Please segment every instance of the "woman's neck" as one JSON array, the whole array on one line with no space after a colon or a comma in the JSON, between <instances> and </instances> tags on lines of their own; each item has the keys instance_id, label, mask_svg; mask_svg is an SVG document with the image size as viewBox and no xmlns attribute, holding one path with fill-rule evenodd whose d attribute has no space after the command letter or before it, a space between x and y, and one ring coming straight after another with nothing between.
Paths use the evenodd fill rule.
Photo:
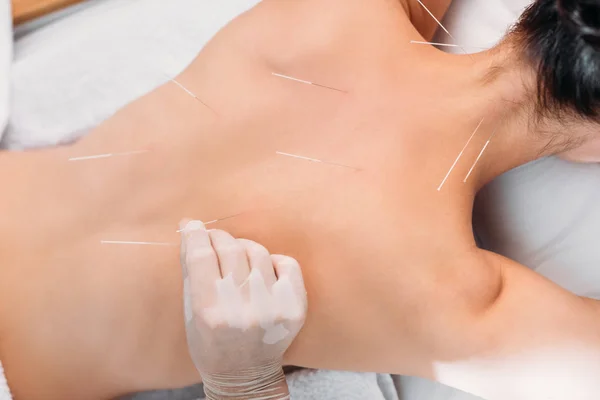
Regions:
<instances>
[{"instance_id":1,"label":"woman's neck","mask_svg":"<svg viewBox=\"0 0 600 400\"><path fill-rule=\"evenodd\" d=\"M462 168L470 176L475 192L501 174L519 166L551 154L554 149L548 148L548 138L539 133L536 124L532 122L534 77L531 71L521 62L510 62L516 57L508 43L503 43L492 50L472 55L451 56L438 54L437 65L442 65L441 60L445 57L451 57L445 64L442 74L448 74L438 89L442 92L459 93L458 98L453 101L456 119L470 120L477 119L481 123L473 136L473 131L466 131L460 134L464 137L463 143L469 145L465 148L457 168Z\"/></svg>"}]
</instances>

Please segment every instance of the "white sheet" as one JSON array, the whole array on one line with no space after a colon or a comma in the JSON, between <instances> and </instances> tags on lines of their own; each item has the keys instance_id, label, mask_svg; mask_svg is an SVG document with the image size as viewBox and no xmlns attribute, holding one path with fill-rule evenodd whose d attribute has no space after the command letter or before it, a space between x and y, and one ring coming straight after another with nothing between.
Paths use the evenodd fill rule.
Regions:
<instances>
[{"instance_id":1,"label":"white sheet","mask_svg":"<svg viewBox=\"0 0 600 400\"><path fill-rule=\"evenodd\" d=\"M259 0L229 0L217 3L212 0L137 0L123 1L95 0L80 7L76 13L38 28L21 36L15 44L15 54L12 72L12 91L10 124L2 143L3 148L18 149L53 145L74 140L122 107L165 81L167 75L174 75L182 70L217 31L235 16L259 2Z\"/></svg>"}]
</instances>

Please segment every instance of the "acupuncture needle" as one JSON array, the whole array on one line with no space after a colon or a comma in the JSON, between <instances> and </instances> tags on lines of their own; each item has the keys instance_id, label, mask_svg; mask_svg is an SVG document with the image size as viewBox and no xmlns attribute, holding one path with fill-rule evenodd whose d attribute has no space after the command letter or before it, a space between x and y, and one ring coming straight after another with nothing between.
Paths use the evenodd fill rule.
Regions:
<instances>
[{"instance_id":1,"label":"acupuncture needle","mask_svg":"<svg viewBox=\"0 0 600 400\"><path fill-rule=\"evenodd\" d=\"M343 164L313 158L304 156L287 153L278 151L274 152L278 155L294 158L298 159L317 163L321 163L330 165L335 166L351 169L356 171L360 171L360 169L355 167L350 166Z\"/></svg>"},{"instance_id":2,"label":"acupuncture needle","mask_svg":"<svg viewBox=\"0 0 600 400\"><path fill-rule=\"evenodd\" d=\"M179 244L177 243L161 242L147 242L125 241L113 241L101 240L100 243L103 244L127 245L138 245L159 246L179 246Z\"/></svg>"},{"instance_id":3,"label":"acupuncture needle","mask_svg":"<svg viewBox=\"0 0 600 400\"><path fill-rule=\"evenodd\" d=\"M102 240L100 244L111 244L134 245L142 245L165 246L179 246L179 243L161 242L154 242L132 241L114 241ZM233 215L217 219L204 223L205 226L211 225L222 221L236 217L244 213L238 213ZM176 233L180 233L184 231L184 229L176 230Z\"/></svg>"},{"instance_id":4,"label":"acupuncture needle","mask_svg":"<svg viewBox=\"0 0 600 400\"><path fill-rule=\"evenodd\" d=\"M127 156L140 154L148 152L148 150L135 150L137 151L133 151L118 153L112 153L93 155L89 156L75 157L69 158L68 161L78 161L98 159L114 157Z\"/></svg>"},{"instance_id":5,"label":"acupuncture needle","mask_svg":"<svg viewBox=\"0 0 600 400\"><path fill-rule=\"evenodd\" d=\"M484 153L490 144L491 141L498 129L497 127L492 133L486 142L469 171L465 178L464 177L463 183L466 183L476 166L482 157Z\"/></svg>"},{"instance_id":6,"label":"acupuncture needle","mask_svg":"<svg viewBox=\"0 0 600 400\"><path fill-rule=\"evenodd\" d=\"M210 221L204 223L205 226L211 225L219 222L233 218L241 215L245 213L241 212L230 216L229 216L217 219ZM180 233L184 231L186 229L179 229L181 230L177 230L176 233Z\"/></svg>"},{"instance_id":7,"label":"acupuncture needle","mask_svg":"<svg viewBox=\"0 0 600 400\"><path fill-rule=\"evenodd\" d=\"M444 31L455 43L457 41L456 40L450 32L444 26L438 19L425 5L422 1L423 0L417 0L417 1L426 11L435 21ZM461 46L458 46L464 53L468 55L472 58L468 52Z\"/></svg>"},{"instance_id":8,"label":"acupuncture needle","mask_svg":"<svg viewBox=\"0 0 600 400\"><path fill-rule=\"evenodd\" d=\"M479 123L474 131L460 152L452 165L446 175L437 189L437 191L441 191L442 188L446 182L452 172L462 157L465 151L476 134L484 121L484 117Z\"/></svg>"},{"instance_id":9,"label":"acupuncture needle","mask_svg":"<svg viewBox=\"0 0 600 400\"><path fill-rule=\"evenodd\" d=\"M305 84L319 87L336 91L343 93L348 93L347 91L329 86L324 85L301 79L292 77L290 76L272 72L272 75L278 77L286 79Z\"/></svg>"},{"instance_id":10,"label":"acupuncture needle","mask_svg":"<svg viewBox=\"0 0 600 400\"><path fill-rule=\"evenodd\" d=\"M184 86L184 85L174 78L168 78L170 81L181 89L187 94L203 105L214 113L218 115L216 111L206 103L190 90Z\"/></svg>"}]
</instances>

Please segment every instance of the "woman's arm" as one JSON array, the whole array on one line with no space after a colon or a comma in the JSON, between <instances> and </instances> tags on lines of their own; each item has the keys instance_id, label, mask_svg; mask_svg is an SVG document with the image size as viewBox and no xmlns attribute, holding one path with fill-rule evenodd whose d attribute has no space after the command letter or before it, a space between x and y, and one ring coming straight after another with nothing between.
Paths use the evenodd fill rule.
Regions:
<instances>
[{"instance_id":1,"label":"woman's arm","mask_svg":"<svg viewBox=\"0 0 600 400\"><path fill-rule=\"evenodd\" d=\"M600 389L600 302L575 296L517 263L494 254L487 253L491 265L502 270L502 287L498 299L483 313L473 321L468 335L473 346L469 355L463 351L462 357L450 357L434 364L435 380L491 400L517 399L538 400L573 398L579 400L596 399Z\"/></svg>"}]
</instances>

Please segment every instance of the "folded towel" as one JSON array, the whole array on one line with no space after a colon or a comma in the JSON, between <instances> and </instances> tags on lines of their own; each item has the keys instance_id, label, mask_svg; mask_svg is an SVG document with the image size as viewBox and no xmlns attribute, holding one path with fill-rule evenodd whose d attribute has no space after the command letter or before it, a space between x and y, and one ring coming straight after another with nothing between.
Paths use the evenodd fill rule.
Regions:
<instances>
[{"instance_id":1,"label":"folded towel","mask_svg":"<svg viewBox=\"0 0 600 400\"><path fill-rule=\"evenodd\" d=\"M299 370L286 376L287 378L292 400L367 400L398 400L398 396L394 384L390 375L384 375L372 373L363 373L317 370Z\"/></svg>"},{"instance_id":2,"label":"folded towel","mask_svg":"<svg viewBox=\"0 0 600 400\"><path fill-rule=\"evenodd\" d=\"M0 363L0 400L12 400L12 397L7 383L5 377L3 368L1 362Z\"/></svg>"},{"instance_id":3,"label":"folded towel","mask_svg":"<svg viewBox=\"0 0 600 400\"><path fill-rule=\"evenodd\" d=\"M398 396L391 376L372 373L362 373L319 370L300 369L286 375L292 400L398 400ZM138 394L128 398L127 400L205 400L201 384L186 389Z\"/></svg>"}]
</instances>

